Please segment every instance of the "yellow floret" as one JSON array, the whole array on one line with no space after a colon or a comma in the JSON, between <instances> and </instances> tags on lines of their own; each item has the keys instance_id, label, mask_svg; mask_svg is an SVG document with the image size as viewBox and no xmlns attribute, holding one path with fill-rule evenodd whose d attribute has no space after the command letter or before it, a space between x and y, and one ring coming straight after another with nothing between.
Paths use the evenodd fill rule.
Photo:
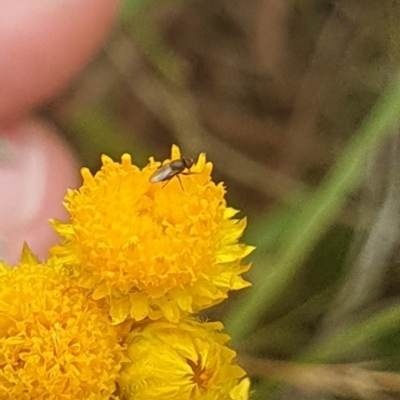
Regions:
<instances>
[{"instance_id":1,"label":"yellow floret","mask_svg":"<svg viewBox=\"0 0 400 400\"><path fill-rule=\"evenodd\" d=\"M131 363L126 366L121 375L120 384L122 395L128 400L148 400L152 399L175 400L248 400L249 383L248 379L243 379L245 372L235 363L236 353L224 345L230 338L226 335L221 333L222 323L202 323L192 319L185 319L176 324L161 321L153 322L137 328L132 332L128 340L128 353Z\"/></svg>"}]
</instances>

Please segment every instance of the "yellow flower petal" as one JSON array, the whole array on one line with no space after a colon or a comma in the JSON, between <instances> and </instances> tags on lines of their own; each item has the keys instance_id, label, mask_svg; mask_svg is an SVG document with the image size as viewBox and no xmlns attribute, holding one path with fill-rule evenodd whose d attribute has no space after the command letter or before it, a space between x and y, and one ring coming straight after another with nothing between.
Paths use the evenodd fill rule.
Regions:
<instances>
[{"instance_id":1,"label":"yellow flower petal","mask_svg":"<svg viewBox=\"0 0 400 400\"><path fill-rule=\"evenodd\" d=\"M222 323L202 323L193 319L185 319L176 325L168 322L159 321L142 326L133 330L128 339L128 355L130 359L121 374L120 383L121 391L127 400L147 400L152 399L175 400L247 400L249 388L249 379L241 380L246 374L235 362L236 353L224 345L230 338L226 335L221 333Z\"/></svg>"},{"instance_id":2,"label":"yellow flower petal","mask_svg":"<svg viewBox=\"0 0 400 400\"><path fill-rule=\"evenodd\" d=\"M182 157L181 154L179 147L177 145L173 145L172 147L171 154L171 160L176 160L181 158Z\"/></svg>"},{"instance_id":3,"label":"yellow flower petal","mask_svg":"<svg viewBox=\"0 0 400 400\"><path fill-rule=\"evenodd\" d=\"M22 252L21 257L21 264L31 264L33 265L38 264L38 261L34 254L31 251L26 243L24 243Z\"/></svg>"},{"instance_id":4,"label":"yellow flower petal","mask_svg":"<svg viewBox=\"0 0 400 400\"><path fill-rule=\"evenodd\" d=\"M54 248L52 253L68 267L80 286L90 290L94 299L104 299L108 302L113 323L117 324L128 318L140 321L147 317L154 320L163 316L169 320L176 322L182 317L219 303L226 298L230 290L237 290L249 285L239 276L249 268L241 262L254 249L239 242L247 221L230 219L237 211L226 206L225 190L222 184L215 184L211 179L212 164L207 161L202 153L188 175L181 175L166 182L152 183L148 180L161 164L151 159L148 165L141 170L131 162L131 156L124 154L120 164L106 156L102 156L103 168L93 176L87 168L82 170L83 184L80 189L68 193L65 203L72 219L67 225L54 221L54 228L64 239L64 243ZM177 146L172 147L171 160L181 159L181 153Z\"/></svg>"},{"instance_id":5,"label":"yellow flower petal","mask_svg":"<svg viewBox=\"0 0 400 400\"><path fill-rule=\"evenodd\" d=\"M231 390L230 395L232 399L233 400L248 400L249 396L250 386L250 379L246 378L247 379L244 379L236 386Z\"/></svg>"},{"instance_id":6,"label":"yellow flower petal","mask_svg":"<svg viewBox=\"0 0 400 400\"><path fill-rule=\"evenodd\" d=\"M143 293L137 292L133 293L129 296L130 301L129 302L131 306L130 311L130 317L136 321L141 321L147 317L149 313L149 304L147 296Z\"/></svg>"}]
</instances>

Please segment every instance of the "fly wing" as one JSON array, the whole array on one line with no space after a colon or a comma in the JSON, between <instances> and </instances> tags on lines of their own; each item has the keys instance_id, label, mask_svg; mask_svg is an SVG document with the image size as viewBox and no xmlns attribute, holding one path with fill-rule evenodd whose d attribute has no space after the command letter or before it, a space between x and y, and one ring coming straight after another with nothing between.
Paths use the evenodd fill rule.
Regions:
<instances>
[{"instance_id":1,"label":"fly wing","mask_svg":"<svg viewBox=\"0 0 400 400\"><path fill-rule=\"evenodd\" d=\"M150 182L152 183L156 183L164 181L169 179L173 177L179 171L175 171L171 168L170 164L167 164L155 171L150 177Z\"/></svg>"}]
</instances>

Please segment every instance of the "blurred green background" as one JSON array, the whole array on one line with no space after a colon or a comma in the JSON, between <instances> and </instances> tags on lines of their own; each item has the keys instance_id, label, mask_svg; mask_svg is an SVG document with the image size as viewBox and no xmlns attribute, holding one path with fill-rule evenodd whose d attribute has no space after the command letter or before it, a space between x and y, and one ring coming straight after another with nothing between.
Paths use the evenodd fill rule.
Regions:
<instances>
[{"instance_id":1,"label":"blurred green background","mask_svg":"<svg viewBox=\"0 0 400 400\"><path fill-rule=\"evenodd\" d=\"M397 373L400 369L400 272L399 268L400 208L400 166L398 128L400 93L398 76L400 56L400 3L396 1L346 0L125 0L113 31L96 58L62 95L39 112L64 132L82 165L97 170L102 152L117 160L125 151L131 153L136 163L143 166L151 155L160 160L168 157L172 143L179 144L185 156L194 157L204 151L215 166L214 178L227 184L229 204L248 217L247 243L257 246L249 278L254 284L252 288L232 296L229 302L208 312L205 317L223 320L242 361L252 378L255 399L392 398L400 388ZM327 369L309 369L310 363L326 365ZM393 372L378 379L371 371Z\"/></svg>"}]
</instances>

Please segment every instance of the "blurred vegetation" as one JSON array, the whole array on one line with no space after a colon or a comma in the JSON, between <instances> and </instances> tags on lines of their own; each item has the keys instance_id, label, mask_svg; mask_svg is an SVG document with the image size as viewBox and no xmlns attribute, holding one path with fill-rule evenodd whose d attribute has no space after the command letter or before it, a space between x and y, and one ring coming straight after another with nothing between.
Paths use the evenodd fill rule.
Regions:
<instances>
[{"instance_id":1,"label":"blurred vegetation","mask_svg":"<svg viewBox=\"0 0 400 400\"><path fill-rule=\"evenodd\" d=\"M44 109L43 113L63 130L83 163L93 169L98 169L101 152L116 158L129 151L139 165L145 164L148 156L167 157L172 143L178 143L186 156L194 156L204 150L215 166L215 179L227 182L229 203L248 217L247 242L257 246L249 279L255 284L244 293L235 294L228 306L215 307L206 317L223 319L242 362L252 378L255 399L350 398L384 399L400 395L400 284L399 253L400 223L400 169L398 119L400 112L400 3L395 1L349 0L125 0L120 18L102 51L65 94Z\"/></svg>"}]
</instances>

